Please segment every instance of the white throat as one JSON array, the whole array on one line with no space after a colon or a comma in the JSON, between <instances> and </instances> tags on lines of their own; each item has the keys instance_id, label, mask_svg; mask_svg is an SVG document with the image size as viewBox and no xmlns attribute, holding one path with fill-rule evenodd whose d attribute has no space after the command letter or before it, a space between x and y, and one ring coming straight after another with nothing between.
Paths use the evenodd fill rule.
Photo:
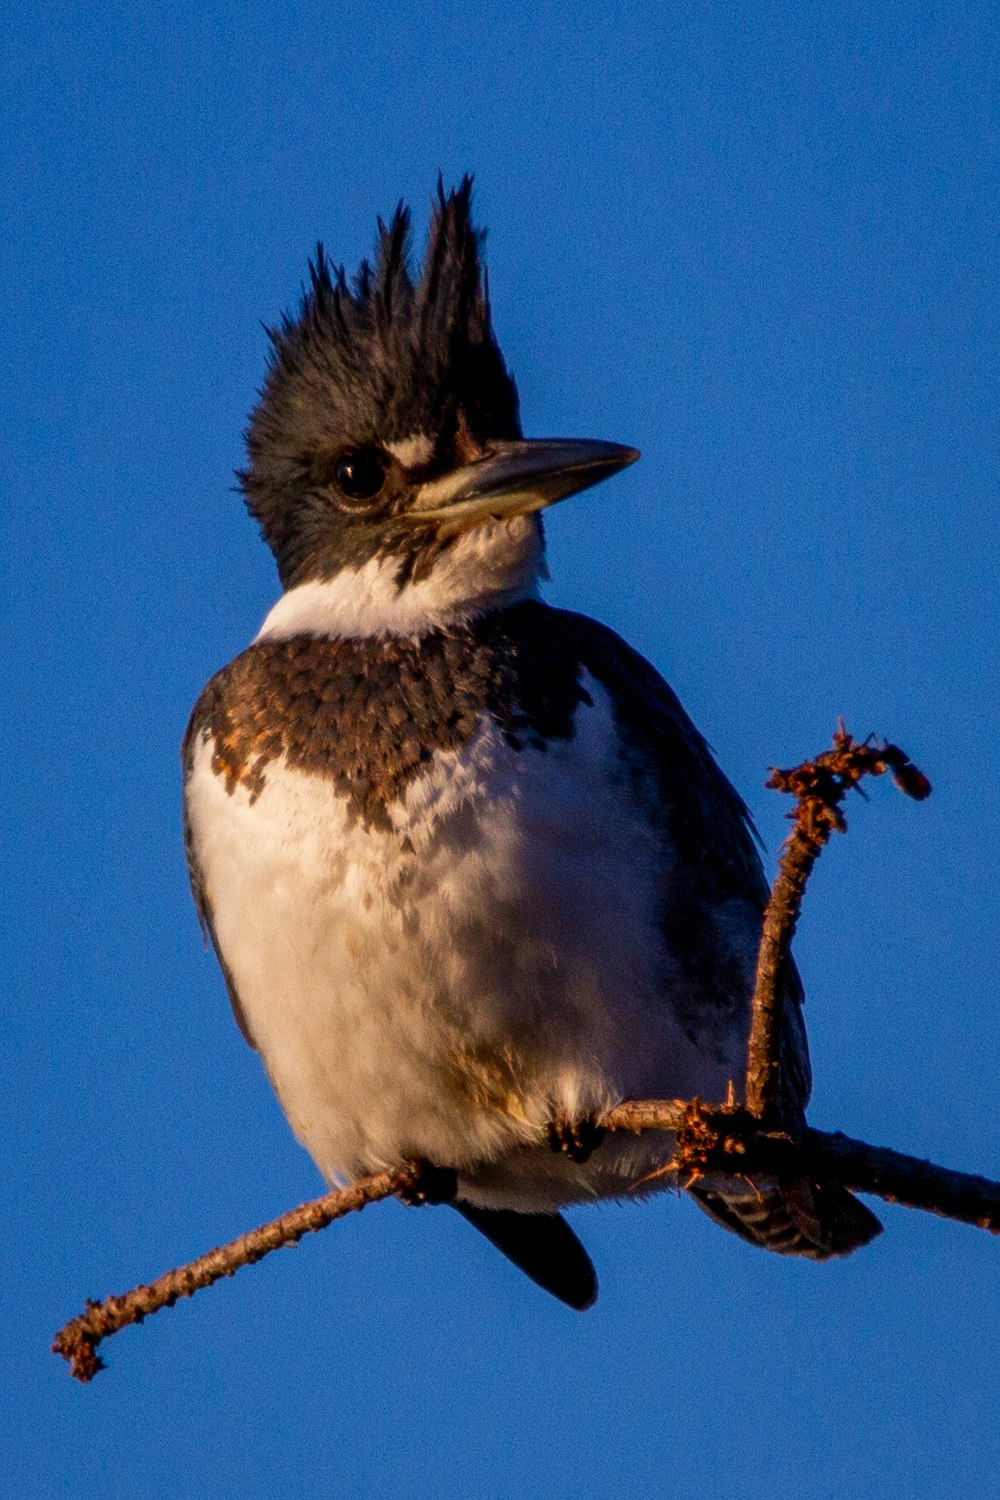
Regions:
<instances>
[{"instance_id":1,"label":"white throat","mask_svg":"<svg viewBox=\"0 0 1000 1500\"><path fill-rule=\"evenodd\" d=\"M445 626L458 624L538 594L539 581L545 574L542 529L536 516L519 516L509 520L487 522L460 535L436 561L427 577L398 586L398 562L391 558L372 558L360 568L345 568L329 580L303 583L287 591L268 612L256 639L282 639L301 634L339 638L358 638L389 635L420 635Z\"/></svg>"}]
</instances>

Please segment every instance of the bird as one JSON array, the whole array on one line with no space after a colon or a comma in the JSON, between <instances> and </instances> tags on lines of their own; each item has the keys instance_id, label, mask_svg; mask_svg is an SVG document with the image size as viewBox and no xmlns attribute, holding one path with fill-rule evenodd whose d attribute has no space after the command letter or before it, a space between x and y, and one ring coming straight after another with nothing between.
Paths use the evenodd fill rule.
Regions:
<instances>
[{"instance_id":1,"label":"bird","mask_svg":"<svg viewBox=\"0 0 1000 1500\"><path fill-rule=\"evenodd\" d=\"M349 280L318 245L298 308L269 329L269 364L249 422L239 488L275 559L282 592L250 645L210 680L197 701L183 742L184 833L193 897L243 1035L258 1052L292 1129L331 1185L417 1161L426 1173L413 1199L447 1202L533 1280L571 1308L589 1308L598 1293L593 1263L562 1212L567 1206L680 1186L717 1222L758 1247L819 1260L854 1250L882 1228L864 1205L839 1184L720 1178L678 1184L656 1135L603 1134L601 1114L627 1098L742 1098L754 968L768 889L749 812L671 689L651 664L602 623L546 604L543 510L621 471L640 456L633 447L597 440L523 438L517 389L494 334L483 248L468 176L447 193L439 179L423 260L415 266L408 208L378 222L375 254ZM811 1087L800 979L786 971L780 1105L787 1122L801 1122Z\"/></svg>"}]
</instances>

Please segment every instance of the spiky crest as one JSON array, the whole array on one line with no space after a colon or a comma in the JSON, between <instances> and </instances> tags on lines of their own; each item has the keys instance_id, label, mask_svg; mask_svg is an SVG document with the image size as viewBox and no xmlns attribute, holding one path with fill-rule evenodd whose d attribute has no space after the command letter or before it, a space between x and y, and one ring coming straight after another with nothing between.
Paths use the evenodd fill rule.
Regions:
<instances>
[{"instance_id":1,"label":"spiky crest","mask_svg":"<svg viewBox=\"0 0 1000 1500\"><path fill-rule=\"evenodd\" d=\"M320 461L355 445L391 443L419 433L436 443L461 428L479 441L520 436L517 391L493 334L480 254L483 236L471 219L472 179L467 175L456 189L446 193L439 179L423 263L417 275L411 271L411 216L401 202L387 224L379 219L375 252L349 280L342 266L333 266L322 244L317 245L297 312L268 330L271 345L269 369L247 432L249 466L238 475L247 504L272 543L280 546L287 519L282 513Z\"/></svg>"}]
</instances>

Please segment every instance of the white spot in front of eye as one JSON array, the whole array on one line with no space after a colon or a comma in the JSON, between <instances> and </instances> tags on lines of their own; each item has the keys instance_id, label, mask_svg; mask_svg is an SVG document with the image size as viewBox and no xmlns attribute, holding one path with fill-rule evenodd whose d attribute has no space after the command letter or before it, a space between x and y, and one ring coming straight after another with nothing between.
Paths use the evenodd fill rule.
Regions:
<instances>
[{"instance_id":1,"label":"white spot in front of eye","mask_svg":"<svg viewBox=\"0 0 1000 1500\"><path fill-rule=\"evenodd\" d=\"M434 447L433 440L424 433L415 433L403 439L385 445L388 450L404 468L413 468L427 463L433 454Z\"/></svg>"}]
</instances>

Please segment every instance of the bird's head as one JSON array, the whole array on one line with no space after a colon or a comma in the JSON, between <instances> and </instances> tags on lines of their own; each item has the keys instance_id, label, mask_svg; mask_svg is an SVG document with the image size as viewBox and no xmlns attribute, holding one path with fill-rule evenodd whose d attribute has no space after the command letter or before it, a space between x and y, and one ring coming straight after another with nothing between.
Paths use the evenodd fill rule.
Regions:
<instances>
[{"instance_id":1,"label":"bird's head","mask_svg":"<svg viewBox=\"0 0 1000 1500\"><path fill-rule=\"evenodd\" d=\"M414 276L409 261L409 212L401 205L388 225L381 222L374 266L365 260L350 285L342 269L333 272L320 246L297 314L269 332L273 348L268 373L247 433L248 465L239 475L242 492L274 555L286 594L280 634L294 624L342 633L412 630L479 612L533 591L544 564L539 510L610 475L639 456L634 449L598 441L522 439L516 389L492 331L488 294L479 254L483 236L470 221L471 179L446 196L439 185L424 265Z\"/></svg>"}]
</instances>

